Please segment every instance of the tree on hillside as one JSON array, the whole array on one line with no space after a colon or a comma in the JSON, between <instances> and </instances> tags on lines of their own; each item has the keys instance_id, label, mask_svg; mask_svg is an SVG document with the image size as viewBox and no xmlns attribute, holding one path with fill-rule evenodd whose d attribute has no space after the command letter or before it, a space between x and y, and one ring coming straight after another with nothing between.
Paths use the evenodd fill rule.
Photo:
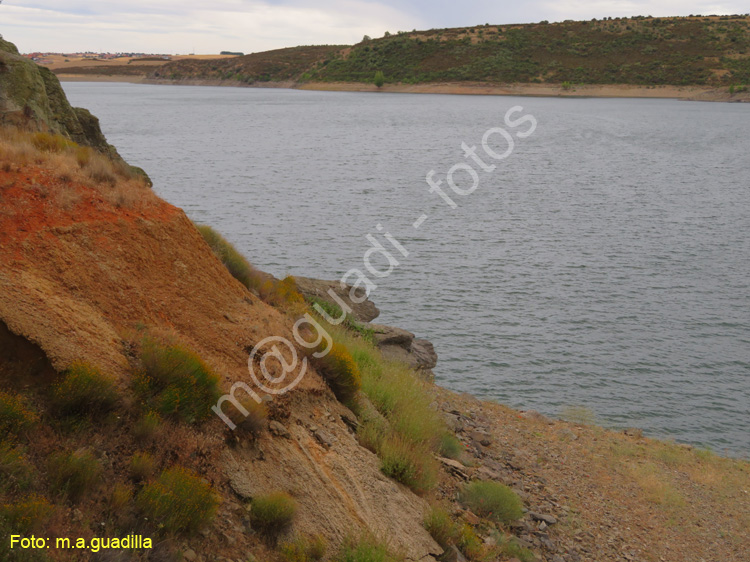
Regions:
<instances>
[{"instance_id":1,"label":"tree on hillside","mask_svg":"<svg viewBox=\"0 0 750 562\"><path fill-rule=\"evenodd\" d=\"M380 88L384 85L385 81L385 79L384 75L382 71L378 70L375 74L374 79L374 84L379 88Z\"/></svg>"}]
</instances>

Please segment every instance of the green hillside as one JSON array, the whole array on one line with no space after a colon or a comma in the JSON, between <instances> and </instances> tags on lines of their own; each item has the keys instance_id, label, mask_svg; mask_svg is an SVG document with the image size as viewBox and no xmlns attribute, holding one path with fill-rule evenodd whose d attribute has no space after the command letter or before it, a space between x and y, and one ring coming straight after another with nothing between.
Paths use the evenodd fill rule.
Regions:
<instances>
[{"instance_id":1,"label":"green hillside","mask_svg":"<svg viewBox=\"0 0 750 562\"><path fill-rule=\"evenodd\" d=\"M261 81L373 82L376 71L383 71L386 82L411 84L437 82L535 83L740 86L750 83L750 17L743 15L675 18L631 18L516 25L488 25L466 28L403 32L377 39L367 39L353 46L302 47L259 53L222 61L185 61L170 63L159 69L155 77L174 79L196 78L234 80L249 83Z\"/></svg>"}]
</instances>

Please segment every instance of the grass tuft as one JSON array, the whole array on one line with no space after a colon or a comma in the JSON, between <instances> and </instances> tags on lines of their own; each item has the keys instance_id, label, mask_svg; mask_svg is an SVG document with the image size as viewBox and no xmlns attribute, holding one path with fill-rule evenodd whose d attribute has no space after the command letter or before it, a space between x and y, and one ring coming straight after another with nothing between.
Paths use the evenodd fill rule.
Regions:
<instances>
[{"instance_id":1,"label":"grass tuft","mask_svg":"<svg viewBox=\"0 0 750 562\"><path fill-rule=\"evenodd\" d=\"M323 559L326 553L327 547L327 543L324 537L319 534L313 537L297 538L293 541L282 544L279 548L280 553L286 562L315 562Z\"/></svg>"},{"instance_id":2,"label":"grass tuft","mask_svg":"<svg viewBox=\"0 0 750 562\"><path fill-rule=\"evenodd\" d=\"M461 491L459 498L461 503L467 507L477 515L501 523L507 523L517 520L523 516L522 504L520 499L514 491L505 485L492 481L474 481L465 485Z\"/></svg>"},{"instance_id":3,"label":"grass tuft","mask_svg":"<svg viewBox=\"0 0 750 562\"><path fill-rule=\"evenodd\" d=\"M428 513L424 521L424 527L438 544L444 549L457 543L460 533L460 528L451 518L449 513L445 509L438 507L433 507Z\"/></svg>"},{"instance_id":4,"label":"grass tuft","mask_svg":"<svg viewBox=\"0 0 750 562\"><path fill-rule=\"evenodd\" d=\"M63 374L63 379L53 388L51 405L59 415L68 416L84 416L95 417L109 412L116 408L119 401L117 388L113 380L105 375L95 367L83 362L77 362L70 366Z\"/></svg>"},{"instance_id":5,"label":"grass tuft","mask_svg":"<svg viewBox=\"0 0 750 562\"><path fill-rule=\"evenodd\" d=\"M30 489L34 481L34 469L21 450L17 448L12 448L8 443L0 443L0 493L5 492L11 492L26 491Z\"/></svg>"},{"instance_id":6,"label":"grass tuft","mask_svg":"<svg viewBox=\"0 0 750 562\"><path fill-rule=\"evenodd\" d=\"M335 342L327 355L315 361L317 369L327 382L339 401L349 405L353 404L361 387L361 376L359 368L349 351L344 345Z\"/></svg>"},{"instance_id":7,"label":"grass tuft","mask_svg":"<svg viewBox=\"0 0 750 562\"><path fill-rule=\"evenodd\" d=\"M218 496L207 483L186 468L177 467L163 471L157 480L145 486L138 495L136 502L138 507L149 520L159 524L162 529L168 533L193 533L204 527L214 519L220 501Z\"/></svg>"},{"instance_id":8,"label":"grass tuft","mask_svg":"<svg viewBox=\"0 0 750 562\"><path fill-rule=\"evenodd\" d=\"M297 510L297 505L295 500L288 494L284 492L272 492L272 493L254 498L251 505L250 519L253 526L264 534L273 536L278 534L291 524Z\"/></svg>"},{"instance_id":9,"label":"grass tuft","mask_svg":"<svg viewBox=\"0 0 750 562\"><path fill-rule=\"evenodd\" d=\"M38 422L38 415L28 407L20 396L0 391L0 434L15 437L19 436L30 429Z\"/></svg>"},{"instance_id":10,"label":"grass tuft","mask_svg":"<svg viewBox=\"0 0 750 562\"><path fill-rule=\"evenodd\" d=\"M100 479L101 473L101 466L95 457L90 452L70 452L66 453L58 453L52 456L49 461L49 479L54 490L64 495L72 502L78 502L86 495L94 491Z\"/></svg>"},{"instance_id":11,"label":"grass tuft","mask_svg":"<svg viewBox=\"0 0 750 562\"><path fill-rule=\"evenodd\" d=\"M220 393L218 376L192 351L180 345L162 343L147 337L142 341L140 357L143 371L135 377L135 390L146 403L160 414L189 423L195 423L208 418L211 413L211 407L218 400Z\"/></svg>"}]
</instances>

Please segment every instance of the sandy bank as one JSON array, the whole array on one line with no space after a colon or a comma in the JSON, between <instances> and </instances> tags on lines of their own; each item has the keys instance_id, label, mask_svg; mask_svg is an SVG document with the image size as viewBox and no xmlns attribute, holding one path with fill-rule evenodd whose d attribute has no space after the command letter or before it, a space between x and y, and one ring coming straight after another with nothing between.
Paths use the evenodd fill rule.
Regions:
<instances>
[{"instance_id":1,"label":"sandy bank","mask_svg":"<svg viewBox=\"0 0 750 562\"><path fill-rule=\"evenodd\" d=\"M726 88L715 88L703 86L663 86L615 85L577 85L567 88L554 84L529 84L525 83L507 84L461 83L399 84L387 84L379 89L372 84L334 82L336 83L318 82L298 83L290 81L284 82L267 82L250 85L236 81L191 79L185 80L160 80L122 75L85 75L59 74L58 78L62 81L120 82L174 85L250 87L269 88L285 88L320 91L377 92L423 94L524 96L551 97L632 98L650 98L729 102L750 102L750 92L730 95Z\"/></svg>"}]
</instances>

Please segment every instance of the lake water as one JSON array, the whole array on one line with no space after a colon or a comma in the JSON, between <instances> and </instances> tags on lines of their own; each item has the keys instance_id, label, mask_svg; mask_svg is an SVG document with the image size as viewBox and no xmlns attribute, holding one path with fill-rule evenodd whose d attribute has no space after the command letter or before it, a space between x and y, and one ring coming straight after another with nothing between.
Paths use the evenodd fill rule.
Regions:
<instances>
[{"instance_id":1,"label":"lake water","mask_svg":"<svg viewBox=\"0 0 750 562\"><path fill-rule=\"evenodd\" d=\"M214 225L258 266L280 277L287 274L336 279L351 268L362 268L368 232L389 246L375 225L382 224L410 253L371 295L382 311L380 322L401 326L433 342L441 358L435 374L442 385L515 406L557 416L572 406L585 406L607 427L641 427L649 434L708 446L735 455L750 456L750 105L659 100L571 99L345 93L119 84L65 83L72 104L88 108L99 117L105 134L127 160L148 170L159 195L184 209L193 220ZM468 196L453 195L455 210L430 191L424 176L434 168L437 180L464 158L460 143L479 146L486 130L504 125L505 112L518 104L539 123L530 137L516 140L515 151L492 172L478 171L479 187ZM460 189L468 188L471 178L460 170L455 176ZM496 133L489 142L502 153L502 137ZM417 230L412 225L423 214L429 216Z\"/></svg>"}]
</instances>

